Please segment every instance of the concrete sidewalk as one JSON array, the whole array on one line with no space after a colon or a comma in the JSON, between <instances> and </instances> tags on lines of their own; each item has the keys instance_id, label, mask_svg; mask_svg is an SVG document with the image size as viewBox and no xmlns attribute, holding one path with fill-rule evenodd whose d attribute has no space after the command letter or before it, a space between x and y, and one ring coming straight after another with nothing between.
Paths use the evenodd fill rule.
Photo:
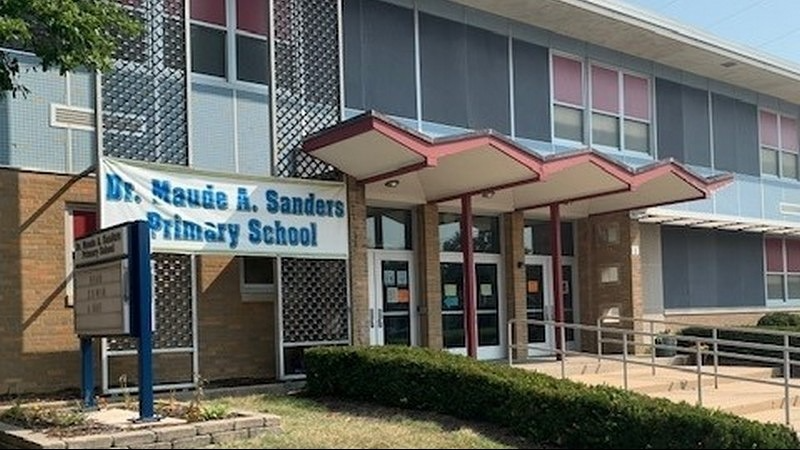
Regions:
<instances>
[{"instance_id":1,"label":"concrete sidewalk","mask_svg":"<svg viewBox=\"0 0 800 450\"><path fill-rule=\"evenodd\" d=\"M654 375L653 368L646 365L651 363L651 357L628 357L627 372L627 389L651 396L665 398L678 402L682 401L728 412L754 420L765 422L786 423L784 380L775 369L759 367L735 366L719 366L715 383L714 366L704 366L699 378L696 366L673 364L673 358L656 358L656 363L665 367L656 367ZM566 378L589 385L607 385L623 388L626 384L622 361L616 360L600 360L586 356L567 356L563 368ZM562 364L553 357L528 360L513 366L561 378ZM789 423L795 430L800 431L800 388L789 387ZM800 384L800 380L790 380L790 383Z\"/></svg>"}]
</instances>

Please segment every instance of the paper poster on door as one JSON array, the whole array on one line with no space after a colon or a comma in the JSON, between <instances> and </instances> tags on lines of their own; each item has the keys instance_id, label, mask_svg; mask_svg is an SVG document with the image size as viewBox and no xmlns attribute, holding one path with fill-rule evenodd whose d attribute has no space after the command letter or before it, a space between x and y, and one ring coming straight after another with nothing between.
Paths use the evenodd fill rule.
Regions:
<instances>
[{"instance_id":1,"label":"paper poster on door","mask_svg":"<svg viewBox=\"0 0 800 450\"><path fill-rule=\"evenodd\" d=\"M444 287L444 296L447 297L456 297L457 295L457 285L455 284L445 284Z\"/></svg>"},{"instance_id":2,"label":"paper poster on door","mask_svg":"<svg viewBox=\"0 0 800 450\"><path fill-rule=\"evenodd\" d=\"M489 283L484 283L480 284L480 295L483 296L492 296L493 294L493 285Z\"/></svg>"},{"instance_id":3,"label":"paper poster on door","mask_svg":"<svg viewBox=\"0 0 800 450\"><path fill-rule=\"evenodd\" d=\"M409 303L410 299L410 293L408 289L398 289L397 294L397 302L400 303Z\"/></svg>"},{"instance_id":4,"label":"paper poster on door","mask_svg":"<svg viewBox=\"0 0 800 450\"><path fill-rule=\"evenodd\" d=\"M398 270L396 273L396 281L398 286L400 287L404 287L408 286L408 272L404 270Z\"/></svg>"},{"instance_id":5,"label":"paper poster on door","mask_svg":"<svg viewBox=\"0 0 800 450\"><path fill-rule=\"evenodd\" d=\"M527 283L527 292L531 294L534 294L539 292L539 281L537 280L529 280Z\"/></svg>"},{"instance_id":6,"label":"paper poster on door","mask_svg":"<svg viewBox=\"0 0 800 450\"><path fill-rule=\"evenodd\" d=\"M386 291L386 302L389 303L398 303L398 288L394 287L389 287Z\"/></svg>"},{"instance_id":7,"label":"paper poster on door","mask_svg":"<svg viewBox=\"0 0 800 450\"><path fill-rule=\"evenodd\" d=\"M387 286L395 286L395 271L393 270L385 270L383 271L383 275L384 285Z\"/></svg>"}]
</instances>

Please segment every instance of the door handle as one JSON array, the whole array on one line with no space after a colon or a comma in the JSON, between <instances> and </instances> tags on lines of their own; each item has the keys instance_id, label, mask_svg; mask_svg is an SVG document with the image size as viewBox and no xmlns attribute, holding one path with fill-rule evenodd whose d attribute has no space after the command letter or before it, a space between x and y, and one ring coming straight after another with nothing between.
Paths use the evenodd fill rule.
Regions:
<instances>
[{"instance_id":1,"label":"door handle","mask_svg":"<svg viewBox=\"0 0 800 450\"><path fill-rule=\"evenodd\" d=\"M378 309L378 326L382 328L383 326L383 311L382 309Z\"/></svg>"},{"instance_id":2,"label":"door handle","mask_svg":"<svg viewBox=\"0 0 800 450\"><path fill-rule=\"evenodd\" d=\"M374 328L375 326L374 316L374 312L373 308L369 308L369 316L370 328Z\"/></svg>"}]
</instances>

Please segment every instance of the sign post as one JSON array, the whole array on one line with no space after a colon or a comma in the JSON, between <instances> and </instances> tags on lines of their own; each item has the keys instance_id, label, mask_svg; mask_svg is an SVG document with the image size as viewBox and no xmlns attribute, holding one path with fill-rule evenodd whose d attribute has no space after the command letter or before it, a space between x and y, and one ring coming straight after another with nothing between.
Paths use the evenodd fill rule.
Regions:
<instances>
[{"instance_id":1,"label":"sign post","mask_svg":"<svg viewBox=\"0 0 800 450\"><path fill-rule=\"evenodd\" d=\"M157 421L153 408L152 327L151 317L152 305L149 235L147 222L141 221L126 223L99 231L76 241L73 256L74 268L75 301L74 305L75 331L81 341L82 397L84 408L94 407L94 392L92 338L108 336L130 336L139 338L139 374L138 383L140 407L139 421Z\"/></svg>"}]
</instances>

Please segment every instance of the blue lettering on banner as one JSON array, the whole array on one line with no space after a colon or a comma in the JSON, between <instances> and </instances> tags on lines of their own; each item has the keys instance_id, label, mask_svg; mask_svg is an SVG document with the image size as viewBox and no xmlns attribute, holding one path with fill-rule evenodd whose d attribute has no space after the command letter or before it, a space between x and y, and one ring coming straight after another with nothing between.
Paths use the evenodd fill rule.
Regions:
<instances>
[{"instance_id":1,"label":"blue lettering on banner","mask_svg":"<svg viewBox=\"0 0 800 450\"><path fill-rule=\"evenodd\" d=\"M156 212L147 212L147 218L152 238L157 239L183 241L228 243L229 248L234 249L238 246L241 228L240 224L234 223L219 223L205 222L201 224L185 220L177 214L172 217L165 217Z\"/></svg>"},{"instance_id":2,"label":"blue lettering on banner","mask_svg":"<svg viewBox=\"0 0 800 450\"><path fill-rule=\"evenodd\" d=\"M173 186L169 180L152 179L152 193L154 203L158 204L157 200L178 207L184 207L209 209L226 210L228 207L228 200L225 192L215 190L214 186L210 184L206 185L205 189L189 188L178 186Z\"/></svg>"},{"instance_id":3,"label":"blue lettering on banner","mask_svg":"<svg viewBox=\"0 0 800 450\"><path fill-rule=\"evenodd\" d=\"M283 196L273 189L267 189L265 193L266 208L269 213L276 214L299 215L325 217L332 217L343 218L345 211L344 204L341 200L323 199L317 199L314 193L309 193L305 197L295 196Z\"/></svg>"},{"instance_id":4,"label":"blue lettering on banner","mask_svg":"<svg viewBox=\"0 0 800 450\"><path fill-rule=\"evenodd\" d=\"M255 245L262 243L267 245L315 247L318 245L317 240L317 226L316 222L312 222L306 227L284 226L279 219L269 224L263 224L259 219L251 219L248 223L248 227L249 233L248 237L250 242Z\"/></svg>"}]
</instances>

